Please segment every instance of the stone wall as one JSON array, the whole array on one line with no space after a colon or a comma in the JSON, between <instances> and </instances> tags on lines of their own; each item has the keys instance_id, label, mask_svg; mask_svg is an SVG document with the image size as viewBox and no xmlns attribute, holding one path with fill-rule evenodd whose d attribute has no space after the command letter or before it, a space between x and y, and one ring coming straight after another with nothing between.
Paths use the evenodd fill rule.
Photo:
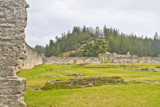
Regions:
<instances>
[{"instance_id":1,"label":"stone wall","mask_svg":"<svg viewBox=\"0 0 160 107\"><path fill-rule=\"evenodd\" d=\"M160 63L160 57L140 57L138 58L139 62L140 63Z\"/></svg>"},{"instance_id":2,"label":"stone wall","mask_svg":"<svg viewBox=\"0 0 160 107\"><path fill-rule=\"evenodd\" d=\"M138 63L139 62L137 58L112 58L110 59L112 63Z\"/></svg>"},{"instance_id":3,"label":"stone wall","mask_svg":"<svg viewBox=\"0 0 160 107\"><path fill-rule=\"evenodd\" d=\"M25 89L25 79L21 78L18 78L16 75L16 71L21 69L19 68L21 68L23 64L22 63L25 58L26 54L25 53L25 37L24 30L26 26L27 14L26 9L28 6L28 4L23 0L0 0L0 107L25 107L25 104L23 98L23 92Z\"/></svg>"},{"instance_id":4,"label":"stone wall","mask_svg":"<svg viewBox=\"0 0 160 107\"><path fill-rule=\"evenodd\" d=\"M22 69L31 69L36 66L39 65L43 64L43 61L41 56L29 46L26 44L26 57L24 61L24 65Z\"/></svg>"},{"instance_id":5,"label":"stone wall","mask_svg":"<svg viewBox=\"0 0 160 107\"><path fill-rule=\"evenodd\" d=\"M126 55L121 55L117 54L113 53L115 54L109 54L111 55L106 54L102 54L98 56L100 57L48 57L50 58L43 57L43 63L46 64L61 64L59 65L64 64L83 64L98 63L160 63L160 57L136 57L128 54ZM105 58L107 58L110 60L107 62L105 62Z\"/></svg>"},{"instance_id":6,"label":"stone wall","mask_svg":"<svg viewBox=\"0 0 160 107\"><path fill-rule=\"evenodd\" d=\"M117 54L115 53L111 54L100 54L99 56L102 60L103 58L103 63L105 58L109 58L109 63L137 63L138 62L138 58L131 55L129 53L125 54Z\"/></svg>"},{"instance_id":7,"label":"stone wall","mask_svg":"<svg viewBox=\"0 0 160 107\"><path fill-rule=\"evenodd\" d=\"M101 54L100 53L99 58L104 61L101 61L104 63L105 62L105 58L108 58L109 59L109 63L160 63L160 57L138 57L128 54L130 53L124 54L118 54L114 53L112 54L108 53L110 54Z\"/></svg>"},{"instance_id":8,"label":"stone wall","mask_svg":"<svg viewBox=\"0 0 160 107\"><path fill-rule=\"evenodd\" d=\"M43 58L44 64L85 64L96 63L100 63L101 61L102 60L98 57L51 57L49 58Z\"/></svg>"}]
</instances>

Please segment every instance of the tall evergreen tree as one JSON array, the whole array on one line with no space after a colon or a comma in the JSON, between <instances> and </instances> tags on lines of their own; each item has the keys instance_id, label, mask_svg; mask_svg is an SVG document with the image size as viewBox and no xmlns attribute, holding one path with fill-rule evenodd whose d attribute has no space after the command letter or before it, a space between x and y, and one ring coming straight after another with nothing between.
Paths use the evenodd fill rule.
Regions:
<instances>
[{"instance_id":1,"label":"tall evergreen tree","mask_svg":"<svg viewBox=\"0 0 160 107\"><path fill-rule=\"evenodd\" d=\"M132 53L130 54L135 54L139 56L160 56L160 39L158 33L155 33L154 38L149 38L139 37L133 34L128 35L123 33L121 33L116 29L111 28L107 28L105 25L103 29L103 34L99 27L96 27L95 29L84 26L83 28L77 27L75 26L71 32L70 30L67 34L63 33L61 38L56 36L56 42L55 42L52 40L50 40L49 45L48 44L45 48L45 52L44 51L44 47L38 46L35 47L35 50L41 54L43 53L47 56L56 56L60 54L61 53L74 50L78 50L81 46L86 44L86 50L83 52L81 52L74 55L80 56L83 54L86 56L97 56L98 53L101 53L101 51L97 51L99 52L95 54L95 49L101 50L103 49L99 49L98 43L96 47L95 45L88 43L93 40L97 42L96 40L98 39L105 38L107 46L108 46L107 51L111 52L111 53L115 52L120 54L124 54L128 52Z\"/></svg>"}]
</instances>

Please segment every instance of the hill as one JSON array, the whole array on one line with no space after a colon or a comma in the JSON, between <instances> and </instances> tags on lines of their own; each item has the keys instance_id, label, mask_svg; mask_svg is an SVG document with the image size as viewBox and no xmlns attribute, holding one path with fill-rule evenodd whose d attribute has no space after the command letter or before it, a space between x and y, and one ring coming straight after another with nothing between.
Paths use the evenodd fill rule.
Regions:
<instances>
[{"instance_id":1,"label":"hill","mask_svg":"<svg viewBox=\"0 0 160 107\"><path fill-rule=\"evenodd\" d=\"M99 27L94 28L96 29L85 27L85 26L82 28L78 27L74 27L71 33L69 30L67 34L63 33L61 38L56 37L56 41L50 40L49 44L46 45L46 47L43 47L38 45L34 48L37 52L41 54L45 54L46 57L55 56L61 56L62 53L75 50L75 53L72 53L71 56L88 56L86 57L96 56L100 53L104 53L107 51L111 53L115 52L120 54L124 54L128 52L140 56L155 56L153 57L159 56L160 52L160 39L158 34L156 33L155 32L154 38L143 37L139 37L136 35L132 34L128 35L123 33L121 33L116 29L108 28L107 29L105 25L102 31ZM93 43L90 42L95 42Z\"/></svg>"}]
</instances>

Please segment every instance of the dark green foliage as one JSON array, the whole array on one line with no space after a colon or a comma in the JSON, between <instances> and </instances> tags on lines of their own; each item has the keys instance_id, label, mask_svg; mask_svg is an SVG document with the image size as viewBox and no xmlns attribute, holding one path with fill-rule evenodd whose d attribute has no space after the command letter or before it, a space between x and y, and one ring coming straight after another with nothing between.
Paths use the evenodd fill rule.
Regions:
<instances>
[{"instance_id":1,"label":"dark green foliage","mask_svg":"<svg viewBox=\"0 0 160 107\"><path fill-rule=\"evenodd\" d=\"M155 57L159 55L160 53L160 40L157 33L155 34L154 39L149 38L138 37L135 35L134 34L128 35L122 33L120 34L118 30L114 29L109 29L105 27L104 28L104 35L106 39L107 39L109 43L109 47L108 51L111 52L115 52L121 54L123 54L129 52L132 54L134 54L140 56L155 56Z\"/></svg>"},{"instance_id":2,"label":"dark green foliage","mask_svg":"<svg viewBox=\"0 0 160 107\"><path fill-rule=\"evenodd\" d=\"M46 45L45 51L45 55L46 57L50 57L54 55L53 54L55 51L55 47L53 39L52 41L51 39L49 45Z\"/></svg>"},{"instance_id":3,"label":"dark green foliage","mask_svg":"<svg viewBox=\"0 0 160 107\"><path fill-rule=\"evenodd\" d=\"M45 47L38 45L37 44L34 48L34 50L38 52L40 54L44 54L45 52Z\"/></svg>"},{"instance_id":4,"label":"dark green foliage","mask_svg":"<svg viewBox=\"0 0 160 107\"><path fill-rule=\"evenodd\" d=\"M50 46L46 45L45 50L45 56L48 57L50 56L50 52L49 47Z\"/></svg>"},{"instance_id":5,"label":"dark green foliage","mask_svg":"<svg viewBox=\"0 0 160 107\"><path fill-rule=\"evenodd\" d=\"M45 56L49 57L52 56L57 56L65 52L75 50L79 50L85 43L85 46L79 51L75 51L77 52L70 55L73 56L89 56L87 57L94 56L98 56L99 53L104 53L107 51L112 53L115 52L119 54L125 54L128 52L140 56L160 56L160 39L157 33L155 35L153 39L145 37L146 38L141 37L137 37L137 36L133 34L127 35L119 32L117 29L108 28L107 29L105 25L102 32L99 27L94 28L96 29L85 27L85 26L82 28L78 27L74 27L72 32L70 34L70 30L67 34L63 33L61 38L56 37L56 42L55 42L52 40L51 39L49 45L46 45L45 50L44 47L40 46L37 45L34 49L39 53L41 54L45 53ZM91 41L94 41L94 43L91 43Z\"/></svg>"},{"instance_id":6,"label":"dark green foliage","mask_svg":"<svg viewBox=\"0 0 160 107\"><path fill-rule=\"evenodd\" d=\"M48 57L53 56L57 56L64 52L71 51L71 50L75 50L81 46L81 45L85 44L89 41L97 39L100 35L103 35L99 33L101 32L95 32L95 30L91 28L88 28L84 26L82 29L79 27L74 27L72 32L70 34L70 30L67 34L62 34L62 37L60 38L56 37L56 42L53 42L51 39L49 45L46 45L45 50L45 56Z\"/></svg>"},{"instance_id":7,"label":"dark green foliage","mask_svg":"<svg viewBox=\"0 0 160 107\"><path fill-rule=\"evenodd\" d=\"M84 49L75 53L70 55L71 56L75 57L73 56L80 56L78 57L82 56L91 57L96 57L99 55L97 54L104 53L106 52L108 48L108 44L106 40L104 39L98 39L94 41L96 43L90 43L90 42L85 45L87 46L84 46Z\"/></svg>"}]
</instances>

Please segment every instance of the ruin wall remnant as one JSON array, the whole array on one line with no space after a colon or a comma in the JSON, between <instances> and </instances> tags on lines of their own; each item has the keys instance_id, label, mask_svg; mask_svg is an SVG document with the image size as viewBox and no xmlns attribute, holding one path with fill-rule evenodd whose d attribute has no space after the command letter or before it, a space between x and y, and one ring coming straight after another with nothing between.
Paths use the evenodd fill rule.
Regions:
<instances>
[{"instance_id":1,"label":"ruin wall remnant","mask_svg":"<svg viewBox=\"0 0 160 107\"><path fill-rule=\"evenodd\" d=\"M62 65L69 64L69 65L76 64L84 64L99 63L160 63L160 57L136 57L132 55L128 54L118 54L115 53L111 54L100 54L99 57L47 57L49 58L43 57L43 64L58 64ZM106 62L106 57L109 60L107 61Z\"/></svg>"},{"instance_id":2,"label":"ruin wall remnant","mask_svg":"<svg viewBox=\"0 0 160 107\"><path fill-rule=\"evenodd\" d=\"M43 61L41 55L40 55L34 50L29 46L26 44L26 57L23 63L24 63L24 67L23 65L22 69L31 69L38 65L44 64L43 63Z\"/></svg>"},{"instance_id":3,"label":"ruin wall remnant","mask_svg":"<svg viewBox=\"0 0 160 107\"><path fill-rule=\"evenodd\" d=\"M16 71L22 69L20 68L24 65L22 63L25 58L26 54L25 43L25 35L24 31L26 26L27 17L27 13L26 9L29 5L24 1L26 0L0 0L0 107L25 107L26 105L24 102L23 93L24 95L23 91L25 90L25 79L16 77Z\"/></svg>"},{"instance_id":4,"label":"ruin wall remnant","mask_svg":"<svg viewBox=\"0 0 160 107\"><path fill-rule=\"evenodd\" d=\"M100 63L101 61L102 60L98 57L53 57L45 58L44 56L43 61L43 63L46 64L58 64L62 65L65 64L63 65L68 64L70 65L75 64L85 64L96 63Z\"/></svg>"}]
</instances>

